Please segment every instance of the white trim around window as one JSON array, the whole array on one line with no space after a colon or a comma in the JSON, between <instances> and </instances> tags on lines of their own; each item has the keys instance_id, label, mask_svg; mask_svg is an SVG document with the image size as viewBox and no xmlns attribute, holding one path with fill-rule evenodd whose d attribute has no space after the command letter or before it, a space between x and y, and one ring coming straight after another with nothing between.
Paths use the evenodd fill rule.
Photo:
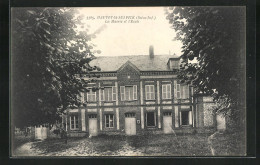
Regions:
<instances>
[{"instance_id":1,"label":"white trim around window","mask_svg":"<svg viewBox=\"0 0 260 165\"><path fill-rule=\"evenodd\" d=\"M180 125L183 126L191 126L192 124L192 117L193 119L192 115L192 111L190 110L181 110L180 115Z\"/></svg>"},{"instance_id":2,"label":"white trim around window","mask_svg":"<svg viewBox=\"0 0 260 165\"><path fill-rule=\"evenodd\" d=\"M106 86L108 87L103 87L105 88L101 90L101 101L116 101L117 99L116 87L114 86Z\"/></svg>"},{"instance_id":3,"label":"white trim around window","mask_svg":"<svg viewBox=\"0 0 260 165\"><path fill-rule=\"evenodd\" d=\"M171 84L163 84L162 87L162 99L171 99Z\"/></svg>"},{"instance_id":4,"label":"white trim around window","mask_svg":"<svg viewBox=\"0 0 260 165\"><path fill-rule=\"evenodd\" d=\"M122 101L130 101L137 100L137 85L129 85L127 86L120 86L121 100Z\"/></svg>"},{"instance_id":5,"label":"white trim around window","mask_svg":"<svg viewBox=\"0 0 260 165\"><path fill-rule=\"evenodd\" d=\"M155 96L154 85L145 85L145 88L146 100L155 100Z\"/></svg>"},{"instance_id":6,"label":"white trim around window","mask_svg":"<svg viewBox=\"0 0 260 165\"><path fill-rule=\"evenodd\" d=\"M78 115L71 115L70 118L70 130L75 130L79 129Z\"/></svg>"},{"instance_id":7,"label":"white trim around window","mask_svg":"<svg viewBox=\"0 0 260 165\"><path fill-rule=\"evenodd\" d=\"M114 128L114 115L112 114L105 114L105 128Z\"/></svg>"},{"instance_id":8,"label":"white trim around window","mask_svg":"<svg viewBox=\"0 0 260 165\"><path fill-rule=\"evenodd\" d=\"M88 88L89 92L87 92L87 101L90 102L95 102L96 100L96 90L94 93L91 88Z\"/></svg>"}]
</instances>

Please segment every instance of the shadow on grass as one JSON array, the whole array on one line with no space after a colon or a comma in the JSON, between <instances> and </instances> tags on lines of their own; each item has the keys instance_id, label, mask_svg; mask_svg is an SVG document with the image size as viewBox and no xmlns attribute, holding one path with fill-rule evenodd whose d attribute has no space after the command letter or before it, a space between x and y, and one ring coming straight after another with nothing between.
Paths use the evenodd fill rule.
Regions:
<instances>
[{"instance_id":1,"label":"shadow on grass","mask_svg":"<svg viewBox=\"0 0 260 165\"><path fill-rule=\"evenodd\" d=\"M107 152L109 151L114 152L122 148L124 144L125 138L124 136L120 135L110 135L100 134L99 136L93 137L90 139L92 144L94 148L97 152Z\"/></svg>"},{"instance_id":2,"label":"shadow on grass","mask_svg":"<svg viewBox=\"0 0 260 165\"><path fill-rule=\"evenodd\" d=\"M20 136L15 136L12 141L11 146L12 146L12 150L14 150L26 143L29 142L34 141L34 139L30 136L18 135Z\"/></svg>"},{"instance_id":3,"label":"shadow on grass","mask_svg":"<svg viewBox=\"0 0 260 165\"><path fill-rule=\"evenodd\" d=\"M72 138L68 138L67 144L65 143L65 139L57 138L51 138L41 141L38 142L33 144L33 147L39 149L45 153L55 152L59 152L72 147L76 146L79 142L79 140L81 140L84 138L80 137L70 137Z\"/></svg>"},{"instance_id":4,"label":"shadow on grass","mask_svg":"<svg viewBox=\"0 0 260 165\"><path fill-rule=\"evenodd\" d=\"M207 142L207 135L178 135L176 136L172 134L166 135L163 134L159 135L153 135L145 134L147 135L143 135L128 137L127 140L129 144L129 145L135 148L143 150L144 154L150 155L167 156L171 155L178 156L208 156L211 154Z\"/></svg>"}]
</instances>

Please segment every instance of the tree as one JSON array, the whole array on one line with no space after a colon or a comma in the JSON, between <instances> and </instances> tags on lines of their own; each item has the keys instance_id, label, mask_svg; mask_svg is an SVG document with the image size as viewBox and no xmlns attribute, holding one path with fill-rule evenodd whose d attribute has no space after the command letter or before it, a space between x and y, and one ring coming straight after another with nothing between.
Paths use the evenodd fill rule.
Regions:
<instances>
[{"instance_id":1,"label":"tree","mask_svg":"<svg viewBox=\"0 0 260 165\"><path fill-rule=\"evenodd\" d=\"M82 17L77 14L77 10L70 8L13 8L11 12L11 102L11 110L12 124L20 127L46 123L54 123L60 116L66 108L79 105L78 95L91 80L87 80L81 79L81 75L85 69L87 76L89 72L100 68L95 67L91 67L88 63L94 58L94 54L98 51L93 50L93 46L90 42L93 35L87 33L87 29L79 32L78 27L84 28L81 21Z\"/></svg>"},{"instance_id":2,"label":"tree","mask_svg":"<svg viewBox=\"0 0 260 165\"><path fill-rule=\"evenodd\" d=\"M244 111L245 105L245 8L241 7L171 7L166 10L167 18L173 29L176 30L177 34L175 39L182 41L183 45L182 50L183 54L181 56L182 62L178 77L185 83L193 84L195 87L195 92L208 94L214 96L215 100L219 103L218 110L225 114L228 112L235 118L241 115L235 115L243 111ZM190 61L197 61L193 63Z\"/></svg>"}]
</instances>

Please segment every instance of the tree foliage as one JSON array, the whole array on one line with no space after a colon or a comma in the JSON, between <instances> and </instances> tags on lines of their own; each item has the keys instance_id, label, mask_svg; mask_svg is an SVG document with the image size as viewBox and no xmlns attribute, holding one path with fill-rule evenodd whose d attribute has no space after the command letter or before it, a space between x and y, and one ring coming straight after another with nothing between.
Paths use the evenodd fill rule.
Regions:
<instances>
[{"instance_id":1,"label":"tree foliage","mask_svg":"<svg viewBox=\"0 0 260 165\"><path fill-rule=\"evenodd\" d=\"M92 67L88 64L94 57L94 53L98 52L93 49L94 45L90 43L92 36L87 30L83 31L77 30L79 26L84 27L81 21L82 17L77 14L77 10L70 8L13 8L11 12L11 101L11 107L12 111L11 115L13 122L16 126L24 126L54 122L67 107L79 105L78 95L84 88L90 80L85 80L80 78L83 71L89 72L100 68Z\"/></svg>"},{"instance_id":2,"label":"tree foliage","mask_svg":"<svg viewBox=\"0 0 260 165\"><path fill-rule=\"evenodd\" d=\"M173 29L176 30L177 34L175 39L182 41L183 45L181 59L182 59L181 68L179 74L179 78L184 82L195 85L195 92L209 94L214 96L214 98L220 102L225 102L220 109L224 111L231 108L236 109L240 102L244 104L243 96L245 92L244 88L245 78L245 9L240 7L171 7L166 10L167 18ZM197 62L192 63L192 60Z\"/></svg>"}]
</instances>

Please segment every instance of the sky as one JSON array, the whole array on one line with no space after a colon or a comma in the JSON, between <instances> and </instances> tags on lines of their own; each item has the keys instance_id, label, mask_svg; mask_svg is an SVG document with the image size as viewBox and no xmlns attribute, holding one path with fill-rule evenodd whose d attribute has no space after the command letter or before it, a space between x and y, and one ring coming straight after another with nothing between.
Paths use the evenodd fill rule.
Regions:
<instances>
[{"instance_id":1,"label":"sky","mask_svg":"<svg viewBox=\"0 0 260 165\"><path fill-rule=\"evenodd\" d=\"M154 46L154 55L167 55L172 54L181 55L181 47L182 45L180 41L173 41L175 34L175 30L169 27L171 26L166 18L163 7L96 7L88 8L78 8L80 12L85 18L81 19L85 24L84 28L88 28L89 33L94 33L97 29L104 28L101 32L97 34L95 39L91 39L93 44L98 45L94 48L101 51L101 54L96 54L96 56L113 56L136 55L149 55L149 46L152 45Z\"/></svg>"}]
</instances>

